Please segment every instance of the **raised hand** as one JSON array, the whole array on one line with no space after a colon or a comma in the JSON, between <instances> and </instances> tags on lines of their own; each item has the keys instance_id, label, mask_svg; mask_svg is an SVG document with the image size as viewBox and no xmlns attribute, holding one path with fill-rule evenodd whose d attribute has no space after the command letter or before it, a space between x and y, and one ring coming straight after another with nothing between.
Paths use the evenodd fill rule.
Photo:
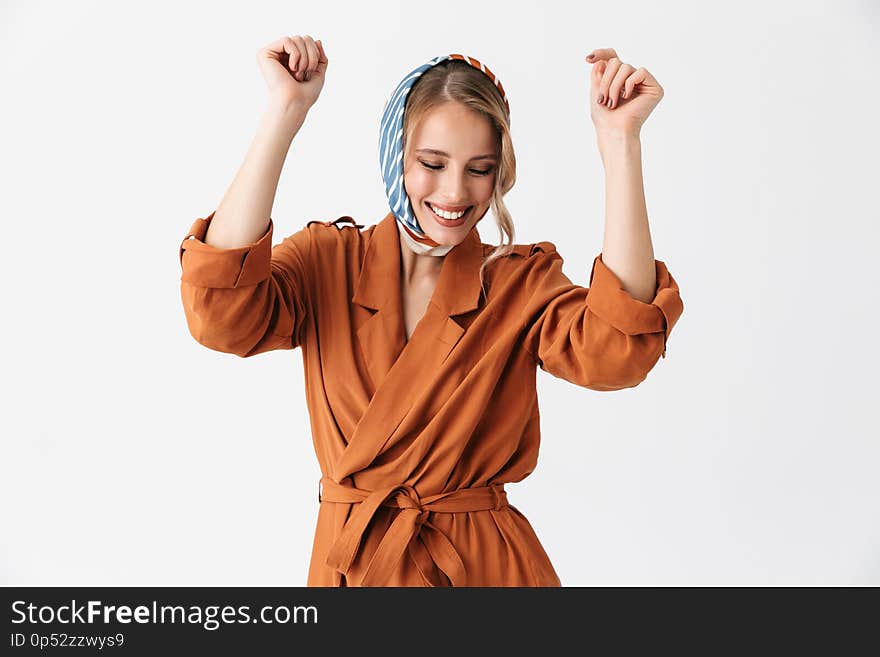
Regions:
<instances>
[{"instance_id":1,"label":"raised hand","mask_svg":"<svg viewBox=\"0 0 880 657\"><path fill-rule=\"evenodd\" d=\"M597 131L601 133L624 132L638 134L643 124L664 95L664 91L653 75L644 68L637 68L621 61L613 48L594 49L585 59L592 64L590 100L591 116Z\"/></svg>"},{"instance_id":2,"label":"raised hand","mask_svg":"<svg viewBox=\"0 0 880 657\"><path fill-rule=\"evenodd\" d=\"M269 89L270 101L285 107L296 105L308 110L316 101L322 90L328 65L328 60L320 40L314 41L310 35L295 35L282 37L259 50L257 54L257 62Z\"/></svg>"}]
</instances>

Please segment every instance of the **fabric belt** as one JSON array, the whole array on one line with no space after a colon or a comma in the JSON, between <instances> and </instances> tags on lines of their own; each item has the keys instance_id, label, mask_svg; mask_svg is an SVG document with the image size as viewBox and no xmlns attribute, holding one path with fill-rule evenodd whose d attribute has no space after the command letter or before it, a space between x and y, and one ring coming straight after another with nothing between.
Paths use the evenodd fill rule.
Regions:
<instances>
[{"instance_id":1,"label":"fabric belt","mask_svg":"<svg viewBox=\"0 0 880 657\"><path fill-rule=\"evenodd\" d=\"M420 498L415 489L408 484L397 484L370 491L340 484L325 476L319 481L319 502L359 504L348 519L341 533L329 551L326 564L347 576L357 554L365 531L380 505L401 508L385 533L364 572L359 586L385 586L407 550L421 575L430 586L446 586L435 580L433 565L446 576L453 587L467 585L465 565L449 539L438 527L426 520L430 512L453 513L486 510L498 510L508 505L506 493L502 483L456 490Z\"/></svg>"}]
</instances>

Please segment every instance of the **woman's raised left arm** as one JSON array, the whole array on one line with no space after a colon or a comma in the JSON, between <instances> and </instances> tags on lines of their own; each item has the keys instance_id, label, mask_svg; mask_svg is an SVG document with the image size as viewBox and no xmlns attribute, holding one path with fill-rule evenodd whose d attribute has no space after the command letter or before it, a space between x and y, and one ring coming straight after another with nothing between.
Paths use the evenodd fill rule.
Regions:
<instances>
[{"instance_id":1,"label":"woman's raised left arm","mask_svg":"<svg viewBox=\"0 0 880 657\"><path fill-rule=\"evenodd\" d=\"M657 292L656 270L645 199L642 171L640 131L645 120L663 97L663 91L656 79L644 68L636 68L621 61L612 47L592 51L585 60L592 64L590 98L591 116L597 131L597 141L605 172L606 209L604 239L601 260L620 280L626 291L639 301L650 304Z\"/></svg>"},{"instance_id":2,"label":"woman's raised left arm","mask_svg":"<svg viewBox=\"0 0 880 657\"><path fill-rule=\"evenodd\" d=\"M618 390L638 385L666 352L667 338L684 310L679 288L664 262L654 259L642 182L640 127L662 96L662 89L645 69L636 69L619 61L613 48L591 52L586 61L597 62L591 73L591 114L597 130L599 148L605 170L607 210L603 251L593 261L588 287L575 284L562 272L562 258L551 241L534 244L523 264L516 289L523 293L523 344L543 370L575 384L598 391Z\"/></svg>"}]
</instances>

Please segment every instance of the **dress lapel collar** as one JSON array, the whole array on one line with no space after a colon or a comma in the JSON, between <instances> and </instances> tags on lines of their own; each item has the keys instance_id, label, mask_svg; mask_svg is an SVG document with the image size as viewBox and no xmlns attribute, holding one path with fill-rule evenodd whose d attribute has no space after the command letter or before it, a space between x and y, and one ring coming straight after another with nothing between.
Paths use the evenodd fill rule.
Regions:
<instances>
[{"instance_id":1,"label":"dress lapel collar","mask_svg":"<svg viewBox=\"0 0 880 657\"><path fill-rule=\"evenodd\" d=\"M381 309L394 301L396 287L391 283L400 281L400 249L394 215L390 213L374 227L363 259L361 271L352 301L362 306L375 310Z\"/></svg>"},{"instance_id":2,"label":"dress lapel collar","mask_svg":"<svg viewBox=\"0 0 880 657\"><path fill-rule=\"evenodd\" d=\"M400 258L400 240L395 218L391 212L376 225L364 256L361 272L352 301L362 306L376 310L384 310L389 304L400 306L401 263ZM482 244L476 225L461 243L455 246L445 257L440 277L432 300L445 315L450 316L472 311L478 307L480 294L479 271L482 261Z\"/></svg>"},{"instance_id":3,"label":"dress lapel collar","mask_svg":"<svg viewBox=\"0 0 880 657\"><path fill-rule=\"evenodd\" d=\"M390 212L375 228L368 244L352 302L376 312L357 328L357 334L370 374L376 386L383 380L408 344L405 337L402 306L400 238L394 215ZM479 269L482 263L482 242L475 226L463 241L446 254L437 283L429 304L435 306L442 316L450 317L478 309L480 298ZM417 331L430 320L426 313L425 322L420 322ZM409 342L417 338L415 333Z\"/></svg>"},{"instance_id":4,"label":"dress lapel collar","mask_svg":"<svg viewBox=\"0 0 880 657\"><path fill-rule=\"evenodd\" d=\"M375 388L381 384L404 348L406 343L403 323L400 287L400 254L394 215L390 213L374 229L363 259L361 271L352 302L375 312L357 328L357 335L368 370Z\"/></svg>"}]
</instances>

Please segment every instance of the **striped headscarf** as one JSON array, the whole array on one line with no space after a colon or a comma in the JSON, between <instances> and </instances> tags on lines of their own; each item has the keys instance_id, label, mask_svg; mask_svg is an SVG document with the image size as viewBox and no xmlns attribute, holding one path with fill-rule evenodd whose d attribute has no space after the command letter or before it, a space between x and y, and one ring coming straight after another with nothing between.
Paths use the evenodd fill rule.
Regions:
<instances>
[{"instance_id":1,"label":"striped headscarf","mask_svg":"<svg viewBox=\"0 0 880 657\"><path fill-rule=\"evenodd\" d=\"M423 73L434 66L444 61L454 59L463 61L486 74L495 85L500 93L509 114L510 109L503 86L497 78L485 65L475 58L459 54L451 54L436 57L421 65L405 76L385 103L380 129L379 152L380 167L390 208L396 218L401 237L415 253L430 255L444 255L454 247L447 245L440 245L426 235L419 224L404 186L403 177L403 120L406 103L409 91Z\"/></svg>"}]
</instances>

